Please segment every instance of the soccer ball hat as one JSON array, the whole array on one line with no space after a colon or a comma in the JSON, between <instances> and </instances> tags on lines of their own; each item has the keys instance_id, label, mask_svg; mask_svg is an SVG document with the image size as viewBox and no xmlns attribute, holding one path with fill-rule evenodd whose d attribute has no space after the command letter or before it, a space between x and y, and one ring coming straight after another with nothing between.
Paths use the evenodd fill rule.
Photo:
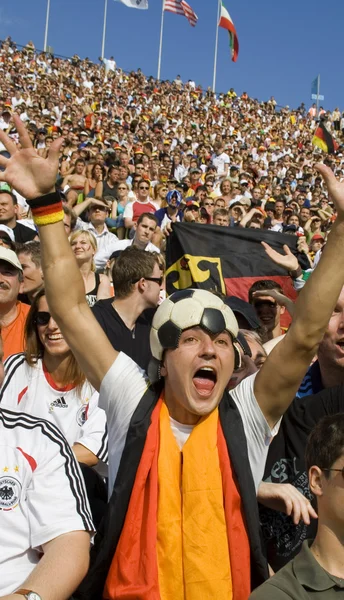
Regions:
<instances>
[{"instance_id":1,"label":"soccer ball hat","mask_svg":"<svg viewBox=\"0 0 344 600\"><path fill-rule=\"evenodd\" d=\"M152 382L160 378L160 367L164 351L168 349L174 349L178 347L180 337L183 331L192 327L199 326L207 332L216 335L226 330L232 338L235 352L235 368L240 367L240 352L236 344L238 332L238 324L233 312L219 297L209 291L190 288L172 293L158 308L153 319L150 335L150 345L153 358L150 363L148 376Z\"/></svg>"}]
</instances>

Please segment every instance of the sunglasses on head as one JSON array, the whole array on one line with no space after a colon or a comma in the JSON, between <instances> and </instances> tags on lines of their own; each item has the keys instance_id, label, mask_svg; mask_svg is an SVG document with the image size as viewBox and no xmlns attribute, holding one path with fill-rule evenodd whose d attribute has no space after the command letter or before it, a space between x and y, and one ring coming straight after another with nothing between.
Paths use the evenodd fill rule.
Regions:
<instances>
[{"instance_id":1,"label":"sunglasses on head","mask_svg":"<svg viewBox=\"0 0 344 600\"><path fill-rule=\"evenodd\" d=\"M51 314L49 312L45 311L38 311L35 317L35 323L40 326L48 324L51 318Z\"/></svg>"}]
</instances>

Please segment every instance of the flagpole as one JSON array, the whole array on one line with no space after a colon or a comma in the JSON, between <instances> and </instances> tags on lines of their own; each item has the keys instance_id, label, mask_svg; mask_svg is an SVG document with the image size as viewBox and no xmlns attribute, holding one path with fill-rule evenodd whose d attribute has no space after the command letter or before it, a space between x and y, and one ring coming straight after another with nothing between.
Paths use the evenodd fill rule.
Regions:
<instances>
[{"instance_id":1,"label":"flagpole","mask_svg":"<svg viewBox=\"0 0 344 600\"><path fill-rule=\"evenodd\" d=\"M218 39L219 25L218 27L220 16L221 4L221 0L218 0L217 18L216 27L215 51L214 60L213 82L213 93L215 93L216 83L217 60L218 48Z\"/></svg>"},{"instance_id":2,"label":"flagpole","mask_svg":"<svg viewBox=\"0 0 344 600\"><path fill-rule=\"evenodd\" d=\"M320 86L320 74L318 75L317 84L317 104L316 115L318 118L319 112L319 104Z\"/></svg>"},{"instance_id":3,"label":"flagpole","mask_svg":"<svg viewBox=\"0 0 344 600\"><path fill-rule=\"evenodd\" d=\"M103 60L105 53L105 46L106 30L107 12L107 8L108 0L105 0L104 5L104 20L103 27L102 46L101 57Z\"/></svg>"},{"instance_id":4,"label":"flagpole","mask_svg":"<svg viewBox=\"0 0 344 600\"><path fill-rule=\"evenodd\" d=\"M157 80L160 80L161 68L162 48L163 33L164 25L164 6L165 0L162 0L162 11L161 20L160 37L159 52L158 63Z\"/></svg>"},{"instance_id":5,"label":"flagpole","mask_svg":"<svg viewBox=\"0 0 344 600\"><path fill-rule=\"evenodd\" d=\"M47 0L46 22L45 27L44 46L44 52L48 51L47 50L48 42L48 28L49 24L50 8L50 0Z\"/></svg>"}]
</instances>

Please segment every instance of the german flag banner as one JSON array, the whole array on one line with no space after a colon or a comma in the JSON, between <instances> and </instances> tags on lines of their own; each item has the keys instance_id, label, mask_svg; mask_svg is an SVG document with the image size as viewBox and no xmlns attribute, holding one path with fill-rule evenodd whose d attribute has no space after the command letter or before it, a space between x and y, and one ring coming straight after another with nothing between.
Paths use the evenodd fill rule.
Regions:
<instances>
[{"instance_id":1,"label":"german flag banner","mask_svg":"<svg viewBox=\"0 0 344 600\"><path fill-rule=\"evenodd\" d=\"M330 133L326 128L324 122L321 120L316 130L312 139L312 144L318 147L325 152L329 154L333 154L338 150L339 146Z\"/></svg>"},{"instance_id":2,"label":"german flag banner","mask_svg":"<svg viewBox=\"0 0 344 600\"><path fill-rule=\"evenodd\" d=\"M272 279L280 284L285 294L295 300L296 294L290 278L284 269L277 266L266 254L261 241L268 243L274 249L283 254L283 245L288 245L292 252L297 255L297 237L265 230L248 229L237 227L224 227L191 223L175 223L171 234L168 238L166 256L167 263L166 280L167 293L170 294L177 290L193 287L219 291L226 295L233 295L248 301L248 290L253 283L260 279Z\"/></svg>"}]
</instances>

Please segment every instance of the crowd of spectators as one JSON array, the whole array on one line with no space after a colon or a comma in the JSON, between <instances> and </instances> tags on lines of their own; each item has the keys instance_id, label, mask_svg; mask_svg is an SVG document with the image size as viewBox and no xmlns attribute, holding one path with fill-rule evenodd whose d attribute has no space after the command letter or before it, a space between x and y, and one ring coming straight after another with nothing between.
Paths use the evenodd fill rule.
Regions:
<instances>
[{"instance_id":1,"label":"crowd of spectators","mask_svg":"<svg viewBox=\"0 0 344 600\"><path fill-rule=\"evenodd\" d=\"M253 560L263 561L255 585L264 579L266 553L271 571L283 571L252 594L252 598L297 598L318 581L315 575L305 582L292 569L307 562L330 593L341 591L342 563L324 558L332 547L325 535L331 484L319 483L322 470L328 472L344 469L342 418L332 416L343 411L344 356L343 352L344 292L328 288L337 301L330 322L325 310L326 280L319 266L326 245L333 254L343 212L330 177L344 183L344 113L300 105L297 109L277 106L274 96L263 103L233 89L219 95L199 87L193 80L157 81L138 70L125 74L112 57L95 62L75 56L65 60L37 51L32 41L20 49L7 37L0 50L0 167L6 169L18 147L32 161L31 148L47 165L58 152L55 186L62 200L63 224L75 262L69 263L66 249L61 250L61 264L66 265L65 281L59 261L58 234L55 249L43 237L25 180L11 182L9 176L0 176L0 322L5 371L1 400L0 422L7 449L0 461L0 516L17 507L24 489L22 518L26 539L0 561L0 574L12 560L15 566L0 583L0 598L14 599L21 594L31 600L57 600L70 597L87 572L88 539L107 517L107 504L117 480L123 476L120 463L132 417L146 386L143 371L154 379L152 365L156 359L150 331L156 310L166 296L164 283L166 242L175 222L267 230L297 237L298 259L285 247L282 255L265 243L266 254L292 277L297 292L306 287L305 304L311 293L307 280L316 269L323 289L306 319L276 282L266 279L252 284L247 300L226 297L223 303L233 311L241 329L237 336L228 328L241 355L227 384L240 407L246 393L248 404L242 415L248 447L247 470L251 470L259 503L259 517L265 544L261 556L253 551ZM44 449L51 439L63 452L50 447L51 459L70 518L63 519L55 503L44 507L41 533L38 521L32 524L32 538L28 524L46 502ZM73 314L72 302L81 288L94 317L94 349L76 341L86 333L87 323L76 332L56 301L61 281L60 307ZM275 364L277 384L291 390L282 411L270 411L282 419L279 429L261 400L262 390L273 397L271 380L253 391L255 374L273 372ZM337 142L340 150L327 157L311 142L320 118ZM58 556L67 578L51 597L46 581L41 582L39 566L49 571ZM98 370L90 364L101 362L97 339L107 339L116 365L110 368L111 382L120 381L115 401L105 363ZM295 319L294 333L307 324L311 337L298 345L280 322L285 310ZM176 420L169 404L171 427L178 444L184 444L191 432L189 423ZM296 355L295 376L280 373L289 343ZM35 458L34 443L27 432L22 450L21 428L40 431L39 464ZM66 566L77 552L74 543L83 547L74 574ZM204 372L197 379L202 394L212 385ZM120 597L109 579L104 598ZM30 463L18 474L10 464L22 463L23 457ZM304 456L308 434L322 417L327 417L313 433ZM316 446L331 442L331 448L317 457ZM157 373L168 382L168 373L162 360ZM14 445L9 442L11 422L17 433ZM122 401L121 421L112 406ZM317 535L312 557L307 540ZM127 384L130 398L139 394L135 407L125 395ZM31 494L37 465L38 492ZM98 600L98 595L83 596L83 588L75 597ZM317 161L329 166L333 175L316 166ZM8 522L3 520L7 540L11 539ZM319 307L319 325L314 324L317 302ZM343 555L343 543L336 541L338 554ZM263 451L255 438L264 437ZM29 135L24 140L19 123ZM77 510L73 512L73 498L77 498ZM280 356L273 350L280 343ZM294 595L279 595L291 589ZM68 544L58 541L66 535Z\"/></svg>"}]
</instances>

